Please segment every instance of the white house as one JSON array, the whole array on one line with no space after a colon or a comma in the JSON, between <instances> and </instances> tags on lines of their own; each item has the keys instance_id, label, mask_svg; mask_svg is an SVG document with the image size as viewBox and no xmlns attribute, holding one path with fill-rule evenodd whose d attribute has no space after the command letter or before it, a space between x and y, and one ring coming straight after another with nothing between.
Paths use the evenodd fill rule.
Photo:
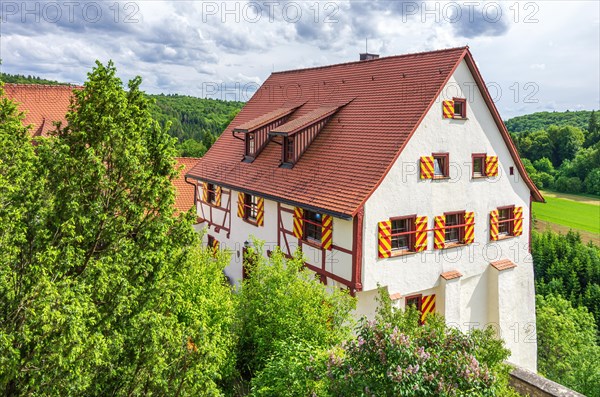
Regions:
<instances>
[{"instance_id":1,"label":"white house","mask_svg":"<svg viewBox=\"0 0 600 397\"><path fill-rule=\"evenodd\" d=\"M234 281L243 278L242 252L250 234L266 242L267 247L280 246L288 256L299 246L306 257L306 265L329 286L349 289L358 299L357 314L373 315L378 284L386 288L397 306L417 305L424 321L431 311L444 315L448 323L463 330L494 325L512 351L511 362L535 371L536 367L536 344L533 266L529 256L531 202L544 200L529 178L467 47L437 51L381 58L368 55L361 61L323 67L272 73L204 157L185 175L188 181L197 182L197 214L204 222L210 244L232 250L231 265L225 270Z\"/></svg>"}]
</instances>

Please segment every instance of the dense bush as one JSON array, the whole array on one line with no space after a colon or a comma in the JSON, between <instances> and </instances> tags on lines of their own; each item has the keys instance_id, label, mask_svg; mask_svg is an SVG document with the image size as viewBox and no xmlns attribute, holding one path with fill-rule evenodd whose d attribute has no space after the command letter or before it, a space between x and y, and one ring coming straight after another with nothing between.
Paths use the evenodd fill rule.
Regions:
<instances>
[{"instance_id":1,"label":"dense bush","mask_svg":"<svg viewBox=\"0 0 600 397\"><path fill-rule=\"evenodd\" d=\"M600 360L600 347L597 342L596 325L593 317L585 307L573 307L569 301L559 296L549 295L545 297L537 295L537 306L538 368L540 373L552 380L578 391L589 397L600 397L600 368L598 364Z\"/></svg>"}]
</instances>

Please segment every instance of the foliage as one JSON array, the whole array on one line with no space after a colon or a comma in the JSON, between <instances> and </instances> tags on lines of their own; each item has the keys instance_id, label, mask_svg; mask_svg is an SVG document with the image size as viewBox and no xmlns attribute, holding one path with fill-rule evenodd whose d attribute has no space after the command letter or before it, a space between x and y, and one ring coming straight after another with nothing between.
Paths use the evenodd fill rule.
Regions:
<instances>
[{"instance_id":1,"label":"foliage","mask_svg":"<svg viewBox=\"0 0 600 397\"><path fill-rule=\"evenodd\" d=\"M545 296L537 295L537 306L538 363L539 371L546 377L591 397L600 397L600 391L597 387L600 382L600 368L597 364L600 360L600 347L597 343L595 318L583 307L573 307L569 301L559 296L549 295Z\"/></svg>"},{"instance_id":2,"label":"foliage","mask_svg":"<svg viewBox=\"0 0 600 397\"><path fill-rule=\"evenodd\" d=\"M565 235L548 232L541 234L534 231L532 235L532 252L536 281L536 292L542 296L559 295L569 300L575 307L585 306L596 319L600 318L600 248L591 244L584 245L578 234L571 232Z\"/></svg>"},{"instance_id":3,"label":"foliage","mask_svg":"<svg viewBox=\"0 0 600 397\"><path fill-rule=\"evenodd\" d=\"M178 148L181 156L201 157L204 153L215 141L243 106L243 102L227 101L212 99L203 99L181 95L162 95L150 95L156 102L151 109L154 118L164 127L169 126L168 130L170 135L177 138L180 144ZM191 145L190 139L204 146L204 151L197 145Z\"/></svg>"},{"instance_id":4,"label":"foliage","mask_svg":"<svg viewBox=\"0 0 600 397\"><path fill-rule=\"evenodd\" d=\"M298 249L293 259L286 259L279 249L274 250L268 260L262 256L262 243L254 240L255 248L248 255L252 264L248 266L250 276L243 281L238 301L237 332L239 340L238 351L238 369L247 379L257 374L275 357L282 345L290 341L295 342L300 346L309 345L316 349L333 346L349 337L351 333L351 311L354 307L354 301L345 291L335 288L330 291L316 279L314 273L303 267L304 261L301 253Z\"/></svg>"},{"instance_id":5,"label":"foliage","mask_svg":"<svg viewBox=\"0 0 600 397\"><path fill-rule=\"evenodd\" d=\"M423 326L419 325L419 314L413 307L405 311L392 309L382 294L383 304L376 321L363 321L358 331L358 337L342 346L340 350L331 352L327 362L328 376L331 380L331 395L358 396L421 396L426 395L449 396L482 396L511 395L506 383L508 368L502 363L510 354L501 341L495 338L492 329L474 331L468 334L447 326L441 317L431 315Z\"/></svg>"},{"instance_id":6,"label":"foliage","mask_svg":"<svg viewBox=\"0 0 600 397\"><path fill-rule=\"evenodd\" d=\"M0 108L0 224L2 249L0 256L0 388L6 395L175 395L220 394L216 383L231 365L231 342L229 337L233 311L229 287L223 284L222 271L228 259L214 260L206 251L194 246L199 241L191 226L191 215L173 216L174 191L170 181L176 176L174 140L151 117L149 100L139 89L141 78L131 80L125 92L111 62L106 66L98 63L82 89L74 92L75 99L67 116L68 126L60 126L48 139L40 139L34 151L13 104L2 97Z\"/></svg>"},{"instance_id":7,"label":"foliage","mask_svg":"<svg viewBox=\"0 0 600 397\"><path fill-rule=\"evenodd\" d=\"M512 133L523 133L544 130L552 125L559 126L563 126L567 125L576 127L584 130L589 125L589 121L592 111L567 111L565 112L539 112L515 117L505 121L506 128Z\"/></svg>"},{"instance_id":8,"label":"foliage","mask_svg":"<svg viewBox=\"0 0 600 397\"><path fill-rule=\"evenodd\" d=\"M585 179L584 184L585 182L585 189L588 193L600 196L600 168L596 168L589 172L589 173Z\"/></svg>"},{"instance_id":9,"label":"foliage","mask_svg":"<svg viewBox=\"0 0 600 397\"><path fill-rule=\"evenodd\" d=\"M34 84L57 85L67 85L67 83L62 83L57 81L45 79L35 76L27 75L29 76L21 75L17 75L5 73L0 72L0 81L5 83L24 84Z\"/></svg>"},{"instance_id":10,"label":"foliage","mask_svg":"<svg viewBox=\"0 0 600 397\"><path fill-rule=\"evenodd\" d=\"M193 139L187 139L182 143L177 146L179 152L179 156L186 157L194 157L198 158L203 156L207 150L206 146L201 142L199 142Z\"/></svg>"},{"instance_id":11,"label":"foliage","mask_svg":"<svg viewBox=\"0 0 600 397\"><path fill-rule=\"evenodd\" d=\"M507 126L523 160L527 159L533 161L534 168L526 167L531 178L538 188L549 188L568 193L576 193L585 192L596 195L598 191L597 185L593 183L595 176L590 177L590 182L586 182L588 175L596 175L595 170L600 169L600 132L596 111L588 112L541 113L517 117L506 122Z\"/></svg>"}]
</instances>

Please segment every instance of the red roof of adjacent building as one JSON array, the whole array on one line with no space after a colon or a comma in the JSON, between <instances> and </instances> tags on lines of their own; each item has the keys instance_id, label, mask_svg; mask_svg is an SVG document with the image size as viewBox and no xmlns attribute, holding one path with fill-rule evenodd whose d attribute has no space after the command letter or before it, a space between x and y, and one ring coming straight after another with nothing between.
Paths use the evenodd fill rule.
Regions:
<instances>
[{"instance_id":1,"label":"red roof of adjacent building","mask_svg":"<svg viewBox=\"0 0 600 397\"><path fill-rule=\"evenodd\" d=\"M179 170L179 174L177 178L172 181L176 189L175 206L176 212L186 212L195 205L195 187L185 181L185 174L191 170L199 161L199 158L177 157L176 159L177 163L175 168ZM183 167L180 171L181 165Z\"/></svg>"},{"instance_id":2,"label":"red roof of adjacent building","mask_svg":"<svg viewBox=\"0 0 600 397\"><path fill-rule=\"evenodd\" d=\"M389 57L322 67L273 73L234 119L221 136L193 169L188 172L188 176L279 201L319 210L345 218L353 217L383 179L461 61L465 59L473 74L519 170L532 191L533 198L542 202L542 197L527 175L506 129L490 97L467 47ZM267 145L251 164L243 161L245 145L233 136L233 130L239 126L247 126L264 115L278 110L292 107L300 103L305 103L292 113L288 124L319 109L346 103L325 126L292 169L280 168L281 147L273 142Z\"/></svg>"},{"instance_id":3,"label":"red roof of adjacent building","mask_svg":"<svg viewBox=\"0 0 600 397\"><path fill-rule=\"evenodd\" d=\"M66 113L68 112L73 90L79 87L67 85L16 84L6 83L4 86L5 94L11 99L19 104L19 110L25 113L24 125L32 125L31 132L32 136L46 136L48 132L55 129L54 122L62 122L64 126L66 123Z\"/></svg>"}]
</instances>

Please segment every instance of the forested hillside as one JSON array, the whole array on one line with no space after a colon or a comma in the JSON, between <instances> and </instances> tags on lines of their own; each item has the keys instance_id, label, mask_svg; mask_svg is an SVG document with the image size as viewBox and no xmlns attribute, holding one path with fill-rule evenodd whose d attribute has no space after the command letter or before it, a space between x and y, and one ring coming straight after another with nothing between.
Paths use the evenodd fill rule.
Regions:
<instances>
[{"instance_id":1,"label":"forested hillside","mask_svg":"<svg viewBox=\"0 0 600 397\"><path fill-rule=\"evenodd\" d=\"M505 122L523 160L528 173L539 188L556 190L567 193L584 193L600 195L600 125L596 111L582 111L578 112L568 112L538 113L517 117Z\"/></svg>"},{"instance_id":2,"label":"forested hillside","mask_svg":"<svg viewBox=\"0 0 600 397\"><path fill-rule=\"evenodd\" d=\"M170 135L178 138L179 143L178 148L181 156L201 157L222 132L243 106L242 102L227 101L212 99L202 99L189 96L160 94L162 95L150 95L155 101L152 111L153 116L163 127L168 121L172 124L169 130Z\"/></svg>"},{"instance_id":3,"label":"forested hillside","mask_svg":"<svg viewBox=\"0 0 600 397\"><path fill-rule=\"evenodd\" d=\"M180 156L195 157L201 157L210 147L243 106L244 102L227 101L212 99L206 99L182 95L161 95L149 95L155 102L151 111L154 118L163 126L170 122L169 134L178 139L177 148ZM61 85L66 84L33 76L14 75L4 73L0 75L0 81L8 83Z\"/></svg>"},{"instance_id":4,"label":"forested hillside","mask_svg":"<svg viewBox=\"0 0 600 397\"><path fill-rule=\"evenodd\" d=\"M524 132L529 132L546 129L552 125L559 126L565 126L567 125L577 127L581 129L586 129L592 112L584 110L584 111L549 112L539 112L515 117L505 121L508 130L513 133Z\"/></svg>"}]
</instances>

